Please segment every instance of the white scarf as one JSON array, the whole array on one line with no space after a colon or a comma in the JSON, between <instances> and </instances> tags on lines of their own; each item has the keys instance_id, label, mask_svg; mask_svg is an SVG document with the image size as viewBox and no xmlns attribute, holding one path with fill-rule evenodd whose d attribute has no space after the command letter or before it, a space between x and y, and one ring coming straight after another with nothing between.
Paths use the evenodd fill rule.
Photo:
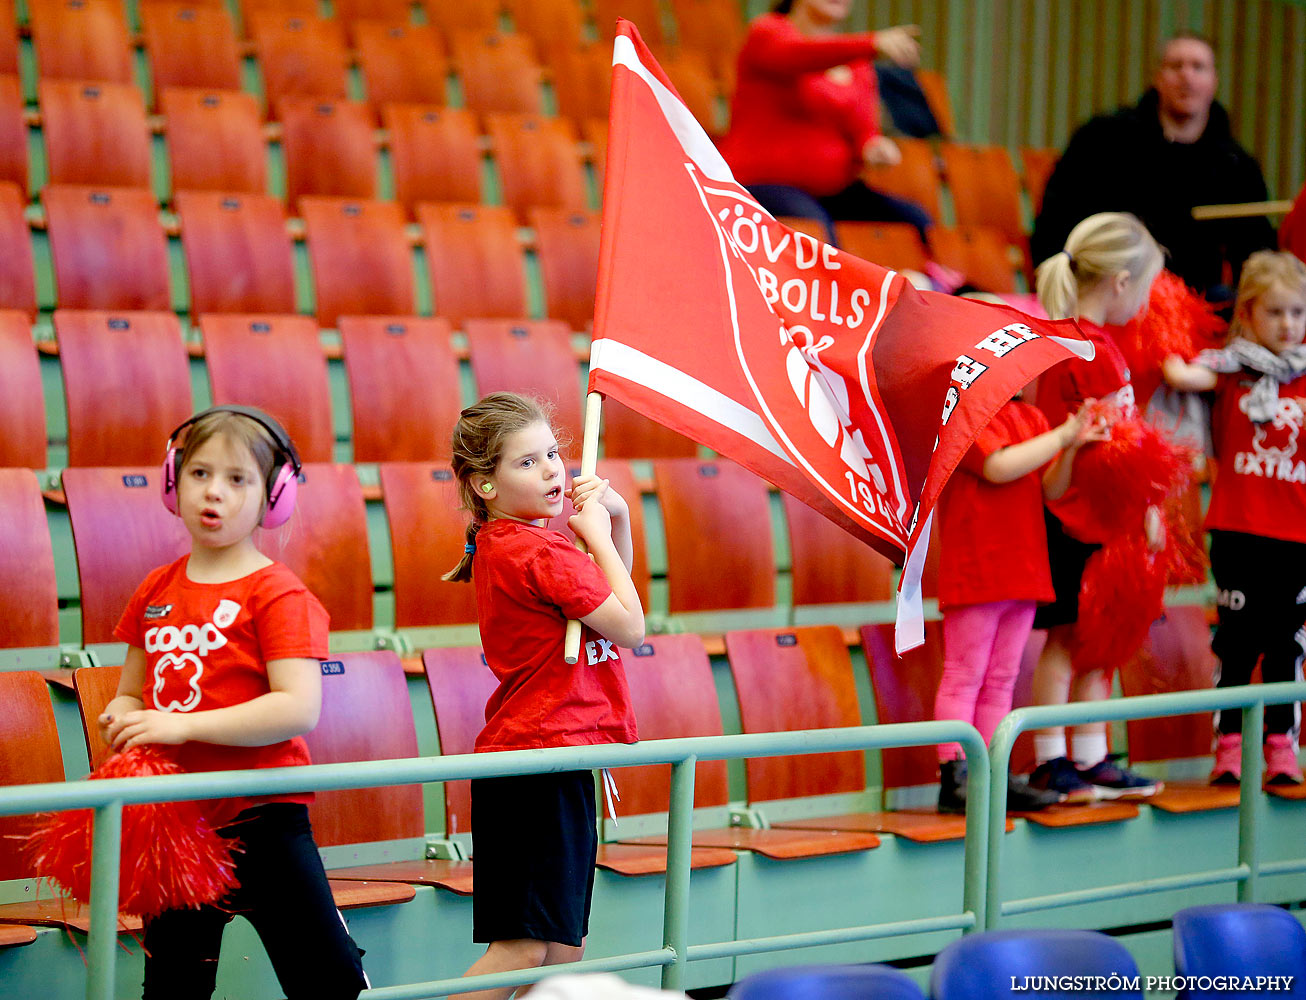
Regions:
<instances>
[{"instance_id":1,"label":"white scarf","mask_svg":"<svg viewBox=\"0 0 1306 1000\"><path fill-rule=\"evenodd\" d=\"M1277 354L1262 345L1237 337L1223 349L1202 351L1195 362L1216 372L1228 373L1247 368L1263 375L1254 385L1243 403L1243 407L1249 418L1257 424L1272 420L1278 408L1280 384L1291 382L1306 373L1306 344L1293 346Z\"/></svg>"}]
</instances>

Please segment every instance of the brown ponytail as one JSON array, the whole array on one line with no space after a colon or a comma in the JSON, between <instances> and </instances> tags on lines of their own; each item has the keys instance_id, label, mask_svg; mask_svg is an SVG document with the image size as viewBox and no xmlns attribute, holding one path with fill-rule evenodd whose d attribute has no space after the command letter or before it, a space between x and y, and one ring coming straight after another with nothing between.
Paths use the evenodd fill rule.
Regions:
<instances>
[{"instance_id":1,"label":"brown ponytail","mask_svg":"<svg viewBox=\"0 0 1306 1000\"><path fill-rule=\"evenodd\" d=\"M466 533L466 550L457 565L441 578L448 582L469 582L472 578L472 569L477 535L490 518L489 509L483 496L476 490L472 481L474 476L490 476L495 472L508 436L537 423L551 424L551 408L540 400L506 392L488 394L477 403L462 410L452 435L452 470L457 480L461 505L471 516Z\"/></svg>"}]
</instances>

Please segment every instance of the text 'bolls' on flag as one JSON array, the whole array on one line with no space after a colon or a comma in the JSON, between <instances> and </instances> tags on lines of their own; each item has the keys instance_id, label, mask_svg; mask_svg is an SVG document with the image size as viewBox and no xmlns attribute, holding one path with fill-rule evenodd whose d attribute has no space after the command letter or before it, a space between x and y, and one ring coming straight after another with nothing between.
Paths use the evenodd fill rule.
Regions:
<instances>
[{"instance_id":1,"label":"text 'bolls' on flag","mask_svg":"<svg viewBox=\"0 0 1306 1000\"><path fill-rule=\"evenodd\" d=\"M590 387L745 466L820 512L903 566L896 645L900 653L923 643L921 578L935 502L945 482L980 430L1010 398L1048 367L1074 356L1093 357L1073 323L1036 320L1013 309L916 290L898 273L851 256L778 223L736 182L713 144L678 96L629 21L620 21L616 38Z\"/></svg>"}]
</instances>

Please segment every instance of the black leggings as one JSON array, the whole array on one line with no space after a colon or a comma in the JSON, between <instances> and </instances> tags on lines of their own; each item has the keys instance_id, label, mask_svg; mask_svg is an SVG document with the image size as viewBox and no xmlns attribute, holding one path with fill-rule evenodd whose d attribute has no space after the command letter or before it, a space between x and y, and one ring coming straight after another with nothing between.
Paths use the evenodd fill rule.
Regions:
<instances>
[{"instance_id":1,"label":"black leggings","mask_svg":"<svg viewBox=\"0 0 1306 1000\"><path fill-rule=\"evenodd\" d=\"M1220 661L1218 688L1248 684L1257 661L1261 661L1263 682L1271 683L1297 680L1303 654L1301 630L1306 620L1306 544L1223 530L1211 530L1211 566L1218 592L1218 624L1211 648ZM1265 732L1272 735L1294 732L1297 727L1297 704L1291 703L1265 707ZM1219 713L1217 727L1222 734L1241 733L1242 710L1229 708Z\"/></svg>"},{"instance_id":2,"label":"black leggings","mask_svg":"<svg viewBox=\"0 0 1306 1000\"><path fill-rule=\"evenodd\" d=\"M151 920L145 929L144 1000L208 1000L214 990L223 928L235 914L246 917L256 930L268 954L280 984L289 1000L354 1000L367 984L359 952L335 904L312 833L306 805L280 802L248 808L219 833L240 839L243 849L235 855L238 888L218 906L168 911Z\"/></svg>"}]
</instances>

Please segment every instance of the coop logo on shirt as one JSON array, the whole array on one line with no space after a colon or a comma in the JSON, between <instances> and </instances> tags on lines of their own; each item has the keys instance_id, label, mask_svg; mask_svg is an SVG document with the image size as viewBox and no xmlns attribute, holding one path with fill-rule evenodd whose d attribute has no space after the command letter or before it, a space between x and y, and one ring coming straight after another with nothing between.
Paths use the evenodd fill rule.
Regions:
<instances>
[{"instance_id":1,"label":"coop logo on shirt","mask_svg":"<svg viewBox=\"0 0 1306 1000\"><path fill-rule=\"evenodd\" d=\"M216 608L211 621L201 625L189 624L180 627L171 625L154 627L145 631L144 640L146 654L159 654L153 665L153 687L155 707L161 711L189 712L198 706L201 698L200 681L205 669L204 657L226 645L228 641L222 630L233 623L240 609L238 603L223 599Z\"/></svg>"},{"instance_id":2,"label":"coop logo on shirt","mask_svg":"<svg viewBox=\"0 0 1306 1000\"><path fill-rule=\"evenodd\" d=\"M1270 420L1255 424L1251 451L1237 452L1234 459L1234 471L1238 474L1306 485L1306 462L1296 458L1299 437L1306 418L1299 399L1281 396L1274 414ZM1243 396L1239 401L1239 407L1245 412L1249 396Z\"/></svg>"}]
</instances>

